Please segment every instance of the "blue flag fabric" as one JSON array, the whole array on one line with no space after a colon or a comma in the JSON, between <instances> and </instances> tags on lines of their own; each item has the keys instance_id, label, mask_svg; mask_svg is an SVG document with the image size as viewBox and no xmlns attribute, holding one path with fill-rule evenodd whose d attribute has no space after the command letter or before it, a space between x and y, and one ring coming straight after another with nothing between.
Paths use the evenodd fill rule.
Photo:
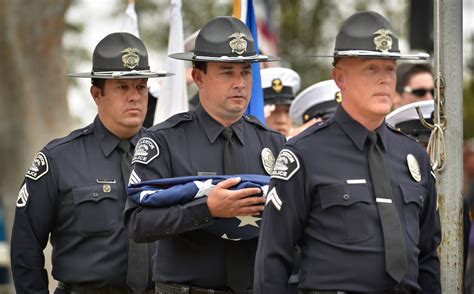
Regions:
<instances>
[{"instance_id":1,"label":"blue flag fabric","mask_svg":"<svg viewBox=\"0 0 474 294\"><path fill-rule=\"evenodd\" d=\"M143 206L158 207L168 207L174 205L183 204L207 195L210 190L220 182L233 177L240 177L242 181L229 189L236 190L246 188L260 188L262 191L262 195L266 195L270 178L269 176L249 174L242 174L240 175L200 176L192 176L169 178L145 181L128 186L127 192L133 201ZM202 229L222 238L235 241L252 239L258 237L258 234L261 217L253 216L240 216L232 218L216 218L212 224Z\"/></svg>"},{"instance_id":2,"label":"blue flag fabric","mask_svg":"<svg viewBox=\"0 0 474 294\"><path fill-rule=\"evenodd\" d=\"M260 63L252 63L252 92L250 101L245 113L252 115L256 117L263 123L265 123L264 110L264 103L263 92L261 84L260 67ZM253 36L255 49L257 54L259 54L258 36L257 31L257 27L254 9L253 2L252 0L247 0L247 14L245 22L247 26L250 30Z\"/></svg>"}]
</instances>

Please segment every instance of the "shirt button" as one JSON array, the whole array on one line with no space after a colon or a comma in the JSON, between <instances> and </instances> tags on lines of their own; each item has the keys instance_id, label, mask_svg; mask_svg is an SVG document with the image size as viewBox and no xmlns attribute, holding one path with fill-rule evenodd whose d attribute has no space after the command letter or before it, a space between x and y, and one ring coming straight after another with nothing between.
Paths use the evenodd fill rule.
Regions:
<instances>
[{"instance_id":1,"label":"shirt button","mask_svg":"<svg viewBox=\"0 0 474 294\"><path fill-rule=\"evenodd\" d=\"M83 133L87 133L88 131L87 127L86 129L83 129L82 131Z\"/></svg>"},{"instance_id":2,"label":"shirt button","mask_svg":"<svg viewBox=\"0 0 474 294\"><path fill-rule=\"evenodd\" d=\"M195 218L193 221L194 225L197 225L195 226L199 225L199 223L198 219Z\"/></svg>"},{"instance_id":3,"label":"shirt button","mask_svg":"<svg viewBox=\"0 0 474 294\"><path fill-rule=\"evenodd\" d=\"M92 194L94 198L96 198L100 195L96 192L95 192Z\"/></svg>"},{"instance_id":4,"label":"shirt button","mask_svg":"<svg viewBox=\"0 0 474 294\"><path fill-rule=\"evenodd\" d=\"M347 201L348 200L350 199L350 195L348 194L344 194L343 197L343 199Z\"/></svg>"},{"instance_id":5,"label":"shirt button","mask_svg":"<svg viewBox=\"0 0 474 294\"><path fill-rule=\"evenodd\" d=\"M209 217L204 217L204 222L208 223L209 221Z\"/></svg>"}]
</instances>

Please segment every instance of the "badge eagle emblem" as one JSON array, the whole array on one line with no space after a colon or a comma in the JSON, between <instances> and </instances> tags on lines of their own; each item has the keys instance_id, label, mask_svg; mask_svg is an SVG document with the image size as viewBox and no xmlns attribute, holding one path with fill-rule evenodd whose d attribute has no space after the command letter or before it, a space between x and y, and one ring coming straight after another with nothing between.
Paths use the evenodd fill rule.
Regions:
<instances>
[{"instance_id":1,"label":"badge eagle emblem","mask_svg":"<svg viewBox=\"0 0 474 294\"><path fill-rule=\"evenodd\" d=\"M382 52L383 53L388 53L388 52L392 47L392 43L393 41L391 35L393 34L390 30L384 29L380 29L375 32L374 33L375 37L374 38L375 49Z\"/></svg>"},{"instance_id":2,"label":"badge eagle emblem","mask_svg":"<svg viewBox=\"0 0 474 294\"><path fill-rule=\"evenodd\" d=\"M261 157L262 163L267 174L271 175L275 164L275 158L272 152L269 148L265 147L267 148L263 148L261 152Z\"/></svg>"},{"instance_id":3,"label":"badge eagle emblem","mask_svg":"<svg viewBox=\"0 0 474 294\"><path fill-rule=\"evenodd\" d=\"M238 32L229 36L230 40L229 45L232 50L232 53L236 53L240 55L246 51L247 47L247 42L245 38L246 36L244 33Z\"/></svg>"},{"instance_id":4,"label":"badge eagle emblem","mask_svg":"<svg viewBox=\"0 0 474 294\"><path fill-rule=\"evenodd\" d=\"M277 78L272 80L272 88L276 93L280 93L283 89L283 85L281 79Z\"/></svg>"},{"instance_id":5,"label":"badge eagle emblem","mask_svg":"<svg viewBox=\"0 0 474 294\"><path fill-rule=\"evenodd\" d=\"M420 168L419 164L417 160L413 154L408 154L406 158L407 159L407 163L410 173L412 177L415 181L420 182L421 180L421 175Z\"/></svg>"},{"instance_id":6,"label":"badge eagle emblem","mask_svg":"<svg viewBox=\"0 0 474 294\"><path fill-rule=\"evenodd\" d=\"M135 48L128 48L120 52L125 54L122 55L122 58L123 66L130 69L134 69L139 63L140 58L138 54L139 52L139 50Z\"/></svg>"}]
</instances>

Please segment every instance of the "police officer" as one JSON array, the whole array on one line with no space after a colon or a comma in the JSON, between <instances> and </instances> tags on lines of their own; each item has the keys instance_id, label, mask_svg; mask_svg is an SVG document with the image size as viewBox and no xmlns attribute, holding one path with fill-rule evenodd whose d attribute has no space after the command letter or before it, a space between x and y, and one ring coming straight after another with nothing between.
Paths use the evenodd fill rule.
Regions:
<instances>
[{"instance_id":1,"label":"police officer","mask_svg":"<svg viewBox=\"0 0 474 294\"><path fill-rule=\"evenodd\" d=\"M393 109L418 101L430 100L434 99L434 80L431 65L427 63L419 63L415 64L405 63L397 66L397 74L396 93L393 105Z\"/></svg>"},{"instance_id":2,"label":"police officer","mask_svg":"<svg viewBox=\"0 0 474 294\"><path fill-rule=\"evenodd\" d=\"M299 289L303 293L440 293L439 261L435 251L440 241L440 227L436 204L435 181L426 151L412 139L391 128L384 122L384 118L390 111L395 90L396 58L425 58L426 54L406 55L399 53L398 40L389 22L380 14L373 12L361 12L353 15L344 22L336 38L332 76L342 93L342 102L330 120L312 126L299 136L290 139L280 153L273 169L263 217L256 260L255 293L286 293L286 281L291 269L292 248L297 244L301 245L302 255Z\"/></svg>"},{"instance_id":3,"label":"police officer","mask_svg":"<svg viewBox=\"0 0 474 294\"><path fill-rule=\"evenodd\" d=\"M252 35L244 23L234 17L218 17L207 23L197 35L194 52L175 53L169 57L194 61L192 76L199 90L200 103L195 110L173 116L166 121L147 130L135 150L131 183L135 183L153 179L186 176L233 174L270 174L274 161L273 157L284 144L284 136L267 128L254 117L243 115L250 98L252 79L251 63L276 59L256 54ZM154 279L158 293L251 293L253 278L253 267L258 238L247 240L229 240L226 233L219 237L205 229L233 217L258 216L263 209L264 198L256 195L260 193L259 188L250 188L234 191L228 189L239 182L239 178L232 178L218 184L204 196L185 204L166 207L139 207L129 196L125 212L125 222L132 238L139 242L158 240L157 256L154 262ZM243 222L239 225L249 225Z\"/></svg>"},{"instance_id":4,"label":"police officer","mask_svg":"<svg viewBox=\"0 0 474 294\"><path fill-rule=\"evenodd\" d=\"M335 112L338 105L342 100L340 90L337 86L334 80L325 80L312 85L297 95L290 108L290 115L293 122L298 126L292 130L292 135L294 136L298 134L308 127L319 121L327 120L332 117Z\"/></svg>"},{"instance_id":5,"label":"police officer","mask_svg":"<svg viewBox=\"0 0 474 294\"><path fill-rule=\"evenodd\" d=\"M55 293L133 293L128 286L134 287L134 293L142 292L147 285L147 273L138 281L132 277L134 270L128 270L128 257L129 237L123 225L123 211L126 199L125 184L127 174L122 174L122 164L130 164L131 158L124 149L136 144L141 133L147 105L147 79L167 75L151 71L149 67L147 51L141 40L128 33L112 33L100 41L93 52L92 72L71 74L71 77L92 78L91 95L98 108L98 114L91 125L71 132L68 136L51 141L36 156L27 172L19 192L12 235L11 260L16 293L48 293L48 279L44 264L43 251L50 237L53 250L52 259L52 275L59 283ZM127 283L139 283L139 289Z\"/></svg>"},{"instance_id":6,"label":"police officer","mask_svg":"<svg viewBox=\"0 0 474 294\"><path fill-rule=\"evenodd\" d=\"M270 67L261 70L261 79L264 96L265 112L265 120L267 126L278 131L286 136L290 135L292 127L292 121L289 112L290 106L294 98L300 87L301 81L300 77L293 69L278 67Z\"/></svg>"}]
</instances>

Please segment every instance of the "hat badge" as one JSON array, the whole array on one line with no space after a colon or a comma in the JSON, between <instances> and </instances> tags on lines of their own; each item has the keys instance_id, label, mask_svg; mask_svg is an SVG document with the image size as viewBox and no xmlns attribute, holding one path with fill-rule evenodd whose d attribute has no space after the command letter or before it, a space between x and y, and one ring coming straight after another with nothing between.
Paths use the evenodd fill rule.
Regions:
<instances>
[{"instance_id":1,"label":"hat badge","mask_svg":"<svg viewBox=\"0 0 474 294\"><path fill-rule=\"evenodd\" d=\"M283 89L283 85L281 79L277 78L278 79L273 79L272 82L272 88L276 93L280 93Z\"/></svg>"},{"instance_id":2,"label":"hat badge","mask_svg":"<svg viewBox=\"0 0 474 294\"><path fill-rule=\"evenodd\" d=\"M388 53L388 52L392 47L392 38L390 35L394 34L389 30L387 29L379 29L373 34L376 35L374 38L375 49L382 52L383 53Z\"/></svg>"},{"instance_id":3,"label":"hat badge","mask_svg":"<svg viewBox=\"0 0 474 294\"><path fill-rule=\"evenodd\" d=\"M231 39L229 43L230 48L232 49L232 53L236 53L240 55L246 51L247 47L247 42L245 38L246 37L245 33L237 32L229 36Z\"/></svg>"},{"instance_id":4,"label":"hat badge","mask_svg":"<svg viewBox=\"0 0 474 294\"><path fill-rule=\"evenodd\" d=\"M135 48L128 48L120 52L125 54L122 55L122 60L124 67L131 69L135 68L138 65L139 61L140 58L138 54L139 50Z\"/></svg>"}]
</instances>

